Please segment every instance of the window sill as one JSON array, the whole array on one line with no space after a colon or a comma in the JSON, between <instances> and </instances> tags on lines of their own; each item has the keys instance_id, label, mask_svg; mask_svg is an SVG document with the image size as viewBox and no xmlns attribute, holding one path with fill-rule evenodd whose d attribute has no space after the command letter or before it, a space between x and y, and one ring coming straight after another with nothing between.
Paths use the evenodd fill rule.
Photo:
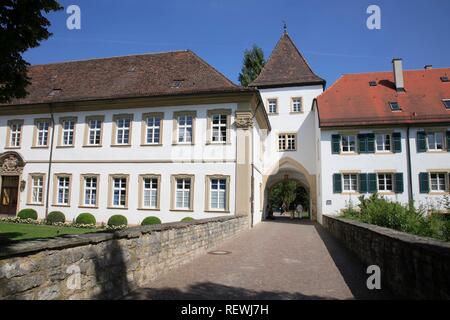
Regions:
<instances>
[{"instance_id":1,"label":"window sill","mask_svg":"<svg viewBox=\"0 0 450 320\"><path fill-rule=\"evenodd\" d=\"M396 195L396 193L392 191L378 191L377 193L380 195Z\"/></svg>"},{"instance_id":2,"label":"window sill","mask_svg":"<svg viewBox=\"0 0 450 320\"><path fill-rule=\"evenodd\" d=\"M358 192L351 192L345 191L340 194L344 195L348 195L358 196L362 195Z\"/></svg>"},{"instance_id":3,"label":"window sill","mask_svg":"<svg viewBox=\"0 0 450 320\"><path fill-rule=\"evenodd\" d=\"M301 115L305 113L302 111L294 112L296 111L293 111L289 112L289 114L296 115Z\"/></svg>"},{"instance_id":4,"label":"window sill","mask_svg":"<svg viewBox=\"0 0 450 320\"><path fill-rule=\"evenodd\" d=\"M142 211L161 211L160 208L144 208L140 207L142 208L137 208L137 210Z\"/></svg>"},{"instance_id":5,"label":"window sill","mask_svg":"<svg viewBox=\"0 0 450 320\"><path fill-rule=\"evenodd\" d=\"M114 210L128 210L128 207L118 207L108 206L107 209Z\"/></svg>"},{"instance_id":6,"label":"window sill","mask_svg":"<svg viewBox=\"0 0 450 320\"><path fill-rule=\"evenodd\" d=\"M66 145L68 146L63 145L59 145L55 147L58 149L62 149L75 148L75 146L73 145Z\"/></svg>"},{"instance_id":7,"label":"window sill","mask_svg":"<svg viewBox=\"0 0 450 320\"><path fill-rule=\"evenodd\" d=\"M172 146L193 146L196 144L194 143L172 143Z\"/></svg>"},{"instance_id":8,"label":"window sill","mask_svg":"<svg viewBox=\"0 0 450 320\"><path fill-rule=\"evenodd\" d=\"M445 150L430 150L426 151L426 153L437 154L443 153L445 154L448 152Z\"/></svg>"},{"instance_id":9,"label":"window sill","mask_svg":"<svg viewBox=\"0 0 450 320\"><path fill-rule=\"evenodd\" d=\"M380 155L391 155L395 154L394 152L390 151L375 151L375 154Z\"/></svg>"},{"instance_id":10,"label":"window sill","mask_svg":"<svg viewBox=\"0 0 450 320\"><path fill-rule=\"evenodd\" d=\"M298 149L295 149L291 150L278 150L278 152L296 152L297 150Z\"/></svg>"},{"instance_id":11,"label":"window sill","mask_svg":"<svg viewBox=\"0 0 450 320\"><path fill-rule=\"evenodd\" d=\"M339 155L346 156L355 156L360 154L356 152L355 152L340 152Z\"/></svg>"},{"instance_id":12,"label":"window sill","mask_svg":"<svg viewBox=\"0 0 450 320\"><path fill-rule=\"evenodd\" d=\"M268 113L268 116L277 116L280 114L278 113Z\"/></svg>"},{"instance_id":13,"label":"window sill","mask_svg":"<svg viewBox=\"0 0 450 320\"><path fill-rule=\"evenodd\" d=\"M191 209L171 209L168 211L175 212L192 212L195 210Z\"/></svg>"},{"instance_id":14,"label":"window sill","mask_svg":"<svg viewBox=\"0 0 450 320\"><path fill-rule=\"evenodd\" d=\"M428 194L431 196L437 196L448 195L449 193L450 192L442 191L430 191Z\"/></svg>"},{"instance_id":15,"label":"window sill","mask_svg":"<svg viewBox=\"0 0 450 320\"><path fill-rule=\"evenodd\" d=\"M206 210L203 212L208 213L217 213L230 214L230 211L228 210Z\"/></svg>"},{"instance_id":16,"label":"window sill","mask_svg":"<svg viewBox=\"0 0 450 320\"><path fill-rule=\"evenodd\" d=\"M231 142L207 142L206 145L215 145L220 146L227 145L231 145Z\"/></svg>"},{"instance_id":17,"label":"window sill","mask_svg":"<svg viewBox=\"0 0 450 320\"><path fill-rule=\"evenodd\" d=\"M122 148L131 147L131 144L112 144L109 146L113 147L117 147Z\"/></svg>"},{"instance_id":18,"label":"window sill","mask_svg":"<svg viewBox=\"0 0 450 320\"><path fill-rule=\"evenodd\" d=\"M161 143L157 143L159 144L142 144L139 146L144 147L160 147L164 145Z\"/></svg>"},{"instance_id":19,"label":"window sill","mask_svg":"<svg viewBox=\"0 0 450 320\"><path fill-rule=\"evenodd\" d=\"M4 149L7 150L16 150L22 148L20 146L16 147L10 146L5 146Z\"/></svg>"},{"instance_id":20,"label":"window sill","mask_svg":"<svg viewBox=\"0 0 450 320\"><path fill-rule=\"evenodd\" d=\"M71 205L69 204L52 204L52 207L65 207L63 208L71 207Z\"/></svg>"},{"instance_id":21,"label":"window sill","mask_svg":"<svg viewBox=\"0 0 450 320\"><path fill-rule=\"evenodd\" d=\"M99 209L99 207L97 206L91 206L79 205L78 208L87 209Z\"/></svg>"},{"instance_id":22,"label":"window sill","mask_svg":"<svg viewBox=\"0 0 450 320\"><path fill-rule=\"evenodd\" d=\"M48 146L32 146L31 149L47 149L50 147Z\"/></svg>"},{"instance_id":23,"label":"window sill","mask_svg":"<svg viewBox=\"0 0 450 320\"><path fill-rule=\"evenodd\" d=\"M100 145L84 145L81 147L86 148L98 148L102 147L101 143Z\"/></svg>"},{"instance_id":24,"label":"window sill","mask_svg":"<svg viewBox=\"0 0 450 320\"><path fill-rule=\"evenodd\" d=\"M43 208L44 204L42 203L28 203L27 201L26 205L29 206L42 206Z\"/></svg>"}]
</instances>

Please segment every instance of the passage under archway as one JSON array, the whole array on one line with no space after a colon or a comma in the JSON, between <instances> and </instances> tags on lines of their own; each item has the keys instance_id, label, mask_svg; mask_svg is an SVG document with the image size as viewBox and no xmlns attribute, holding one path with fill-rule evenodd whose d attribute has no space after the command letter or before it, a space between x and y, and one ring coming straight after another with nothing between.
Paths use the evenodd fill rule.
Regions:
<instances>
[{"instance_id":1,"label":"passage under archway","mask_svg":"<svg viewBox=\"0 0 450 320\"><path fill-rule=\"evenodd\" d=\"M268 214L267 218L270 218L271 211L275 213L275 215L291 215L292 217L303 218L310 218L310 195L308 190L301 181L293 179L286 179L277 182L270 186L268 190Z\"/></svg>"}]
</instances>

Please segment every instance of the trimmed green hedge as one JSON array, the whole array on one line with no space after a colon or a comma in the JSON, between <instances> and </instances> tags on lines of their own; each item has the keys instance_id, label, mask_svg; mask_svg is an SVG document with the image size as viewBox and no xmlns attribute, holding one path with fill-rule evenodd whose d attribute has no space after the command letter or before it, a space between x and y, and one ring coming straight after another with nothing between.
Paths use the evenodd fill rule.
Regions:
<instances>
[{"instance_id":1,"label":"trimmed green hedge","mask_svg":"<svg viewBox=\"0 0 450 320\"><path fill-rule=\"evenodd\" d=\"M77 224L86 225L96 225L96 219L93 214L87 213L81 213L81 214L77 216L75 223Z\"/></svg>"},{"instance_id":2,"label":"trimmed green hedge","mask_svg":"<svg viewBox=\"0 0 450 320\"><path fill-rule=\"evenodd\" d=\"M33 209L22 209L17 215L18 218L23 219L28 219L37 220L38 216L37 212Z\"/></svg>"},{"instance_id":3,"label":"trimmed green hedge","mask_svg":"<svg viewBox=\"0 0 450 320\"><path fill-rule=\"evenodd\" d=\"M147 225L153 225L160 224L162 223L160 219L157 217L153 216L149 216L144 219L141 224L142 226Z\"/></svg>"},{"instance_id":4,"label":"trimmed green hedge","mask_svg":"<svg viewBox=\"0 0 450 320\"><path fill-rule=\"evenodd\" d=\"M190 217L186 217L182 219L181 222L190 222L196 220L194 218Z\"/></svg>"},{"instance_id":5,"label":"trimmed green hedge","mask_svg":"<svg viewBox=\"0 0 450 320\"><path fill-rule=\"evenodd\" d=\"M64 223L66 219L64 214L62 212L58 211L52 211L54 212L50 212L47 217L46 222L50 224L59 223Z\"/></svg>"},{"instance_id":6,"label":"trimmed green hedge","mask_svg":"<svg viewBox=\"0 0 450 320\"><path fill-rule=\"evenodd\" d=\"M109 227L110 226L124 226L128 225L128 222L126 217L122 215L114 215L110 217L107 223Z\"/></svg>"}]
</instances>

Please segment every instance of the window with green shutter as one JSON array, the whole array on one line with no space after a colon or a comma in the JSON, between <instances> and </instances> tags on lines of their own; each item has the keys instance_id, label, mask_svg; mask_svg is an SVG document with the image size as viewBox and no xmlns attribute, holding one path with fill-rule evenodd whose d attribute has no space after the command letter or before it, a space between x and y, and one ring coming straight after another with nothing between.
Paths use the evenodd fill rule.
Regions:
<instances>
[{"instance_id":1,"label":"window with green shutter","mask_svg":"<svg viewBox=\"0 0 450 320\"><path fill-rule=\"evenodd\" d=\"M403 173L395 173L395 177L394 188L395 193L402 193L404 192L404 188Z\"/></svg>"},{"instance_id":2,"label":"window with green shutter","mask_svg":"<svg viewBox=\"0 0 450 320\"><path fill-rule=\"evenodd\" d=\"M368 144L367 135L365 134L358 134L358 149L359 153L367 153L368 151Z\"/></svg>"},{"instance_id":3,"label":"window with green shutter","mask_svg":"<svg viewBox=\"0 0 450 320\"><path fill-rule=\"evenodd\" d=\"M393 152L396 153L400 153L402 152L401 139L401 133L399 132L395 132L392 134L393 146Z\"/></svg>"},{"instance_id":4,"label":"window with green shutter","mask_svg":"<svg viewBox=\"0 0 450 320\"><path fill-rule=\"evenodd\" d=\"M371 193L376 193L377 191L377 174L373 173L369 173L371 174L368 174L368 192Z\"/></svg>"},{"instance_id":5,"label":"window with green shutter","mask_svg":"<svg viewBox=\"0 0 450 320\"><path fill-rule=\"evenodd\" d=\"M359 193L363 194L368 193L368 174L366 173L362 173L360 174L359 175Z\"/></svg>"},{"instance_id":6,"label":"window with green shutter","mask_svg":"<svg viewBox=\"0 0 450 320\"><path fill-rule=\"evenodd\" d=\"M370 153L375 153L375 134L371 133L366 135L367 143L367 152Z\"/></svg>"},{"instance_id":7,"label":"window with green shutter","mask_svg":"<svg viewBox=\"0 0 450 320\"><path fill-rule=\"evenodd\" d=\"M332 154L340 154L340 142L341 138L340 135L332 135Z\"/></svg>"},{"instance_id":8,"label":"window with green shutter","mask_svg":"<svg viewBox=\"0 0 450 320\"><path fill-rule=\"evenodd\" d=\"M427 172L422 172L424 173L419 173L419 185L420 193L429 193L429 176Z\"/></svg>"},{"instance_id":9,"label":"window with green shutter","mask_svg":"<svg viewBox=\"0 0 450 320\"><path fill-rule=\"evenodd\" d=\"M426 152L427 150L426 133L423 131L418 131L417 134L417 140L416 138L417 146L417 152Z\"/></svg>"},{"instance_id":10,"label":"window with green shutter","mask_svg":"<svg viewBox=\"0 0 450 320\"><path fill-rule=\"evenodd\" d=\"M342 177L340 173L338 173L333 175L333 192L336 193L342 193Z\"/></svg>"}]
</instances>

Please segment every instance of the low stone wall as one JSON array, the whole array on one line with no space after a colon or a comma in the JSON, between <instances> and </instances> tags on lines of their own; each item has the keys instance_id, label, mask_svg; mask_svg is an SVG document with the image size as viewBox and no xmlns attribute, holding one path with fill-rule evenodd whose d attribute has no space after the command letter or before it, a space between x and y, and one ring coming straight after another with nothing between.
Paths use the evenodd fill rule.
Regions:
<instances>
[{"instance_id":1,"label":"low stone wall","mask_svg":"<svg viewBox=\"0 0 450 320\"><path fill-rule=\"evenodd\" d=\"M0 299L111 299L120 297L139 287L144 286L169 270L187 263L199 254L203 254L223 241L248 228L248 217L222 217L191 222L172 223L155 226L137 227L111 233L102 233L60 237L53 239L22 242L0 247Z\"/></svg>"},{"instance_id":2,"label":"low stone wall","mask_svg":"<svg viewBox=\"0 0 450 320\"><path fill-rule=\"evenodd\" d=\"M450 243L446 243L412 235L390 229L367 224L351 220L327 216L323 215L323 226L327 230L360 258L366 265L378 265L381 270L382 287L389 288L392 293L401 298L424 299L450 299Z\"/></svg>"}]
</instances>

